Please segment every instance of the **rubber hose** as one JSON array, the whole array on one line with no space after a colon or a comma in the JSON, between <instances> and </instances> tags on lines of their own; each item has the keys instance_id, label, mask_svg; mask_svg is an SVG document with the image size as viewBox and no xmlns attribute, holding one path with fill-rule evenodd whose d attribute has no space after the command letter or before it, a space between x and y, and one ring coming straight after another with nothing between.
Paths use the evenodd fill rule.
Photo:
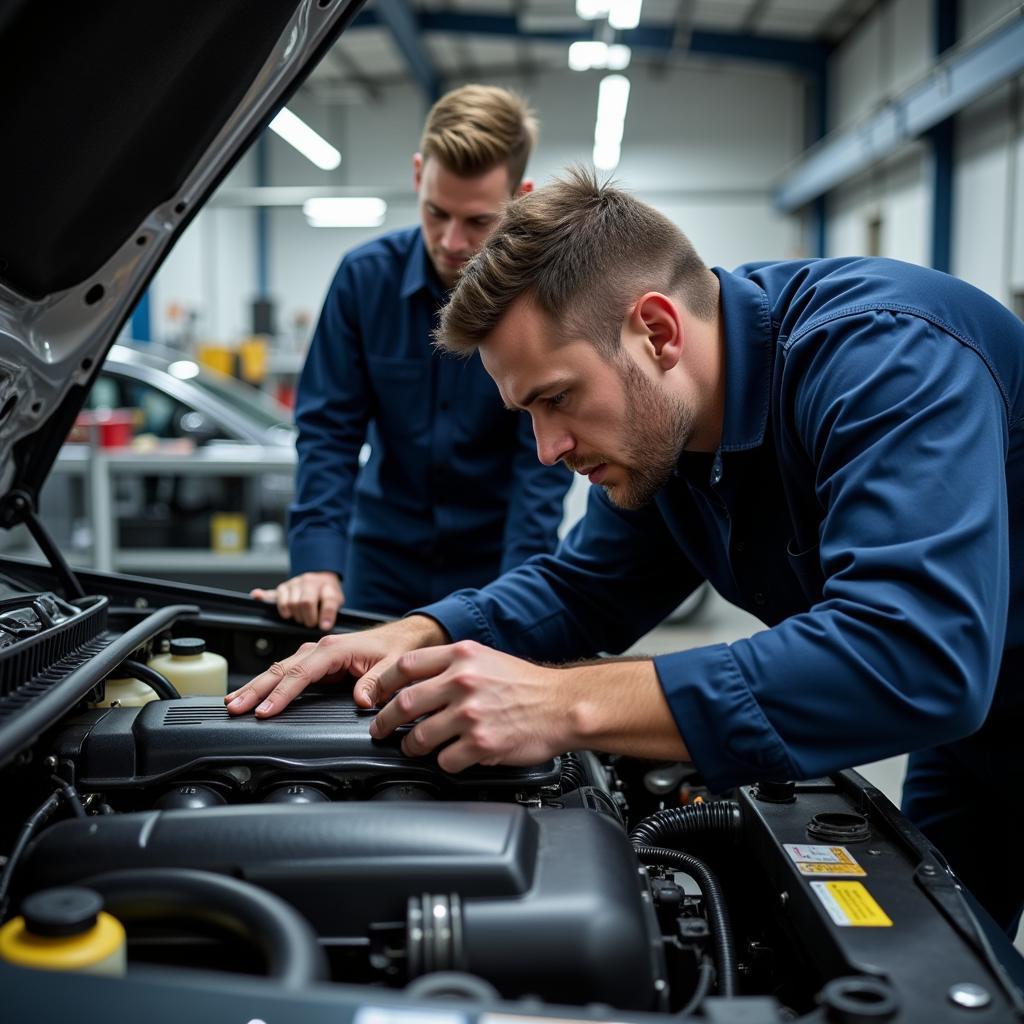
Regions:
<instances>
[{"instance_id":1,"label":"rubber hose","mask_svg":"<svg viewBox=\"0 0 1024 1024\"><path fill-rule=\"evenodd\" d=\"M629 835L633 845L656 846L670 837L704 835L720 835L731 838L738 838L741 827L741 812L737 801L722 801L694 804L662 810L640 821Z\"/></svg>"},{"instance_id":2,"label":"rubber hose","mask_svg":"<svg viewBox=\"0 0 1024 1024\"><path fill-rule=\"evenodd\" d=\"M561 790L563 794L580 788L583 783L583 768L578 758L570 752L561 756Z\"/></svg>"},{"instance_id":3,"label":"rubber hose","mask_svg":"<svg viewBox=\"0 0 1024 1024\"><path fill-rule=\"evenodd\" d=\"M180 699L180 694L175 687L163 674L140 662L132 660L126 660L121 667L132 677L147 684L162 700Z\"/></svg>"},{"instance_id":4,"label":"rubber hose","mask_svg":"<svg viewBox=\"0 0 1024 1024\"><path fill-rule=\"evenodd\" d=\"M690 999L680 1011L678 1017L685 1018L693 1015L699 1010L710 991L715 972L714 965L708 957L704 956L701 961L699 968L698 979Z\"/></svg>"},{"instance_id":5,"label":"rubber hose","mask_svg":"<svg viewBox=\"0 0 1024 1024\"><path fill-rule=\"evenodd\" d=\"M726 998L736 995L738 983L738 974L731 925L723 890L716 876L704 862L689 854L681 851L651 846L640 845L635 847L636 856L645 864L661 864L678 868L693 876L700 888L705 901L707 917L711 928L715 962L718 974L718 994Z\"/></svg>"},{"instance_id":6,"label":"rubber hose","mask_svg":"<svg viewBox=\"0 0 1024 1024\"><path fill-rule=\"evenodd\" d=\"M160 918L181 918L227 927L259 948L264 954L268 976L291 988L301 988L311 983L329 979L327 960L311 925L294 908L279 897L250 883L212 872L172 868L153 868L107 872L76 883L96 891L104 898L108 911L124 921Z\"/></svg>"},{"instance_id":7,"label":"rubber hose","mask_svg":"<svg viewBox=\"0 0 1024 1024\"><path fill-rule=\"evenodd\" d=\"M58 807L61 799L61 793L56 792L49 795L45 801L27 819L17 837L0 874L0 922L6 919L8 893L14 873L21 856L29 842L35 834L46 822Z\"/></svg>"}]
</instances>

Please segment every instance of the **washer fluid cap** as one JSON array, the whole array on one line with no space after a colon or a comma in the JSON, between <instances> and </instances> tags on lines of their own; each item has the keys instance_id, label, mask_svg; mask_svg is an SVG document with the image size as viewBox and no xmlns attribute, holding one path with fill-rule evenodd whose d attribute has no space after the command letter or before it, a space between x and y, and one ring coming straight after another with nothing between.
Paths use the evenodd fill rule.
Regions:
<instances>
[{"instance_id":1,"label":"washer fluid cap","mask_svg":"<svg viewBox=\"0 0 1024 1024\"><path fill-rule=\"evenodd\" d=\"M96 925L98 916L103 909L103 901L100 895L91 889L70 886L52 888L33 893L24 900L21 909L25 922L26 931L33 935L48 938L73 936L87 932Z\"/></svg>"},{"instance_id":2,"label":"washer fluid cap","mask_svg":"<svg viewBox=\"0 0 1024 1024\"><path fill-rule=\"evenodd\" d=\"M204 639L193 637L185 637L171 640L169 646L169 654L177 656L190 656L199 655L205 652L206 648L206 643Z\"/></svg>"}]
</instances>

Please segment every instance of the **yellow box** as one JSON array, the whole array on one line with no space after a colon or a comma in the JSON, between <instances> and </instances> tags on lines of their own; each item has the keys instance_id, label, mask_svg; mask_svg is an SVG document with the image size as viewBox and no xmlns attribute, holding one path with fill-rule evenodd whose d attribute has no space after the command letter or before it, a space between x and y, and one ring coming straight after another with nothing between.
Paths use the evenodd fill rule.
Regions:
<instances>
[{"instance_id":1,"label":"yellow box","mask_svg":"<svg viewBox=\"0 0 1024 1024\"><path fill-rule=\"evenodd\" d=\"M221 512L212 514L210 522L211 547L214 552L221 553L237 553L245 551L248 545L246 516L241 513L231 513Z\"/></svg>"}]
</instances>

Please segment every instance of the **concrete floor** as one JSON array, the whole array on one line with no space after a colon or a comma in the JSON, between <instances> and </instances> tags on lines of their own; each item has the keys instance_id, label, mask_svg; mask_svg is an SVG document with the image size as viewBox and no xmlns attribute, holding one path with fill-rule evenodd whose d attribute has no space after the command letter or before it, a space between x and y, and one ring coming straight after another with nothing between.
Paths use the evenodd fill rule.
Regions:
<instances>
[{"instance_id":1,"label":"concrete floor","mask_svg":"<svg viewBox=\"0 0 1024 1024\"><path fill-rule=\"evenodd\" d=\"M765 628L759 620L726 602L713 591L701 608L685 622L666 622L653 630L634 645L629 653L655 655L705 645L730 642L747 637ZM899 806L907 756L897 756L866 765L857 766L857 770L886 795L895 805ZM1024 954L1024 921L1014 944Z\"/></svg>"}]
</instances>

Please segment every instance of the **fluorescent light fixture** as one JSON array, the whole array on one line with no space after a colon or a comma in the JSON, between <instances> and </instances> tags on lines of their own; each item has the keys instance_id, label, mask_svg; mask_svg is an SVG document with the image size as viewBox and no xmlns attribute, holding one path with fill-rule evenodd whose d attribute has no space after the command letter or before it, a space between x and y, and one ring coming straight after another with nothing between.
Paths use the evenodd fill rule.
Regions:
<instances>
[{"instance_id":1,"label":"fluorescent light fixture","mask_svg":"<svg viewBox=\"0 0 1024 1024\"><path fill-rule=\"evenodd\" d=\"M601 80L599 88L598 107L594 138L593 161L598 170L613 171L619 163L624 126L630 88L629 79L621 75L609 75Z\"/></svg>"},{"instance_id":2,"label":"fluorescent light fixture","mask_svg":"<svg viewBox=\"0 0 1024 1024\"><path fill-rule=\"evenodd\" d=\"M382 225L388 207L383 199L372 197L321 197L306 200L303 204L303 212L309 224L314 227L376 227Z\"/></svg>"},{"instance_id":3,"label":"fluorescent light fixture","mask_svg":"<svg viewBox=\"0 0 1024 1024\"><path fill-rule=\"evenodd\" d=\"M324 170L331 170L337 168L341 161L341 153L287 108L283 108L270 123L269 127L282 138L318 167Z\"/></svg>"},{"instance_id":4,"label":"fluorescent light fixture","mask_svg":"<svg viewBox=\"0 0 1024 1024\"><path fill-rule=\"evenodd\" d=\"M611 0L608 15L608 23L615 30L627 30L636 28L639 23L642 5L642 0Z\"/></svg>"},{"instance_id":5,"label":"fluorescent light fixture","mask_svg":"<svg viewBox=\"0 0 1024 1024\"><path fill-rule=\"evenodd\" d=\"M593 68L602 68L606 66L608 45L600 41L576 41L570 45L568 53L568 61L570 69L577 71L584 71Z\"/></svg>"},{"instance_id":6,"label":"fluorescent light fixture","mask_svg":"<svg viewBox=\"0 0 1024 1024\"><path fill-rule=\"evenodd\" d=\"M569 68L575 71L583 71L594 69L624 70L629 64L631 56L630 48L622 44L608 44L601 41L578 41L570 44L568 56Z\"/></svg>"},{"instance_id":7,"label":"fluorescent light fixture","mask_svg":"<svg viewBox=\"0 0 1024 1024\"><path fill-rule=\"evenodd\" d=\"M610 0L576 0L576 13L578 17L584 20L595 20L603 18L607 16L609 11L609 4Z\"/></svg>"}]
</instances>

